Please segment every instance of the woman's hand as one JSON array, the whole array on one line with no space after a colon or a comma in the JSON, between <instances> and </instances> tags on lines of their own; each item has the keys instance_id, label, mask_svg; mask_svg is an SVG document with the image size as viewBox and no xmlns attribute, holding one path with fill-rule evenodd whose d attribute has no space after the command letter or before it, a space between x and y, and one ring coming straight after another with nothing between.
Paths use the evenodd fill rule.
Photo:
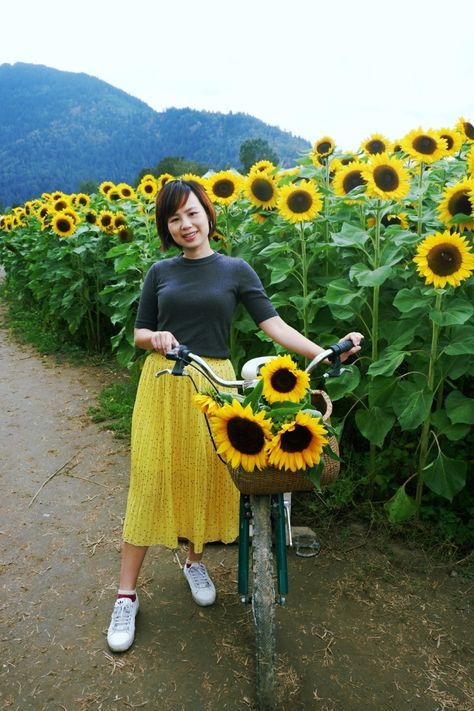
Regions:
<instances>
[{"instance_id":1,"label":"woman's hand","mask_svg":"<svg viewBox=\"0 0 474 711\"><path fill-rule=\"evenodd\" d=\"M361 333L357 332L351 332L339 340L339 342L346 340L350 340L354 343L354 347L350 350L340 355L340 359L342 363L343 362L352 355L356 353L361 350L361 343L364 337Z\"/></svg>"},{"instance_id":2,"label":"woman's hand","mask_svg":"<svg viewBox=\"0 0 474 711\"><path fill-rule=\"evenodd\" d=\"M170 331L158 331L152 333L151 338L151 345L154 350L164 355L170 351L175 347L180 344Z\"/></svg>"}]
</instances>

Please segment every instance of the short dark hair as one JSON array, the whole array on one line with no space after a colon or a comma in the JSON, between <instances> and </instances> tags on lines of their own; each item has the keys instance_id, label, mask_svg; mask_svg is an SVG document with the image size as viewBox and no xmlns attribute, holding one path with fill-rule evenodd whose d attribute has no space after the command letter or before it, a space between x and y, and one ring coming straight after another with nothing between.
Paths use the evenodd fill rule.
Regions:
<instances>
[{"instance_id":1,"label":"short dark hair","mask_svg":"<svg viewBox=\"0 0 474 711\"><path fill-rule=\"evenodd\" d=\"M155 206L155 217L156 225L161 244L161 251L166 252L171 246L176 245L168 229L168 221L186 202L191 192L195 194L206 213L209 221L209 237L214 232L216 225L216 216L215 209L204 187L199 183L193 180L179 180L167 181L162 189L157 194Z\"/></svg>"}]
</instances>

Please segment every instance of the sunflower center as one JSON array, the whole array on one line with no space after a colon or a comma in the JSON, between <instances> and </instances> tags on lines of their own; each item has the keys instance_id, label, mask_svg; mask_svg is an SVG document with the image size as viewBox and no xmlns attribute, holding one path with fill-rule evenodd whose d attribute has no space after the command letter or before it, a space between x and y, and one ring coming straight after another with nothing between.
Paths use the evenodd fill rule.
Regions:
<instances>
[{"instance_id":1,"label":"sunflower center","mask_svg":"<svg viewBox=\"0 0 474 711\"><path fill-rule=\"evenodd\" d=\"M441 138L443 138L446 142L448 151L452 149L454 144L454 140L453 140L452 136L445 134L441 134Z\"/></svg>"},{"instance_id":2,"label":"sunflower center","mask_svg":"<svg viewBox=\"0 0 474 711\"><path fill-rule=\"evenodd\" d=\"M304 451L309 445L312 439L312 435L306 426L296 424L293 430L284 432L280 438L280 446L282 450L289 453L300 452Z\"/></svg>"},{"instance_id":3,"label":"sunflower center","mask_svg":"<svg viewBox=\"0 0 474 711\"><path fill-rule=\"evenodd\" d=\"M317 145L317 152L320 154L326 154L331 151L332 146L330 142L326 141L322 142Z\"/></svg>"},{"instance_id":4,"label":"sunflower center","mask_svg":"<svg viewBox=\"0 0 474 711\"><path fill-rule=\"evenodd\" d=\"M303 213L307 211L311 208L313 201L311 195L307 191L303 190L295 190L288 196L287 203L288 208L294 213Z\"/></svg>"},{"instance_id":5,"label":"sunflower center","mask_svg":"<svg viewBox=\"0 0 474 711\"><path fill-rule=\"evenodd\" d=\"M287 393L292 391L297 383L297 379L295 374L290 370L283 368L281 368L272 375L270 380L272 388L276 391L280 393Z\"/></svg>"},{"instance_id":6,"label":"sunflower center","mask_svg":"<svg viewBox=\"0 0 474 711\"><path fill-rule=\"evenodd\" d=\"M228 438L234 449L244 454L255 455L261 451L265 442L264 434L261 428L257 423L242 417L234 417L228 421L227 428Z\"/></svg>"},{"instance_id":7,"label":"sunflower center","mask_svg":"<svg viewBox=\"0 0 474 711\"><path fill-rule=\"evenodd\" d=\"M401 225L401 220L398 216L392 215L386 215L382 217L381 222L383 226L388 227L392 225Z\"/></svg>"},{"instance_id":8,"label":"sunflower center","mask_svg":"<svg viewBox=\"0 0 474 711\"><path fill-rule=\"evenodd\" d=\"M214 194L218 197L225 198L231 197L234 191L234 186L233 182L229 179L221 179L214 184L213 189Z\"/></svg>"},{"instance_id":9,"label":"sunflower center","mask_svg":"<svg viewBox=\"0 0 474 711\"><path fill-rule=\"evenodd\" d=\"M426 135L420 135L415 138L413 142L413 147L418 153L426 155L431 155L436 152L437 147L437 143L435 139L430 136Z\"/></svg>"},{"instance_id":10,"label":"sunflower center","mask_svg":"<svg viewBox=\"0 0 474 711\"><path fill-rule=\"evenodd\" d=\"M376 186L383 191L388 192L396 190L399 185L399 177L395 169L387 165L376 166L373 172L373 175Z\"/></svg>"},{"instance_id":11,"label":"sunflower center","mask_svg":"<svg viewBox=\"0 0 474 711\"><path fill-rule=\"evenodd\" d=\"M432 272L438 276L448 276L458 271L462 264L462 255L458 248L450 243L441 243L431 248L427 256L427 263Z\"/></svg>"},{"instance_id":12,"label":"sunflower center","mask_svg":"<svg viewBox=\"0 0 474 711\"><path fill-rule=\"evenodd\" d=\"M66 218L61 218L57 220L56 225L57 230L62 233L67 233L70 229L72 225L70 221Z\"/></svg>"},{"instance_id":13,"label":"sunflower center","mask_svg":"<svg viewBox=\"0 0 474 711\"><path fill-rule=\"evenodd\" d=\"M373 139L367 143L366 148L369 154L379 154L384 152L386 148L384 142L379 139Z\"/></svg>"},{"instance_id":14,"label":"sunflower center","mask_svg":"<svg viewBox=\"0 0 474 711\"><path fill-rule=\"evenodd\" d=\"M472 140L474 139L474 126L472 123L468 122L464 122L463 125L464 130L467 137Z\"/></svg>"},{"instance_id":15,"label":"sunflower center","mask_svg":"<svg viewBox=\"0 0 474 711\"><path fill-rule=\"evenodd\" d=\"M255 197L262 202L267 202L271 200L274 194L273 186L272 186L271 182L262 178L257 178L252 181L252 187L251 185L252 192Z\"/></svg>"},{"instance_id":16,"label":"sunflower center","mask_svg":"<svg viewBox=\"0 0 474 711\"><path fill-rule=\"evenodd\" d=\"M343 182L343 188L345 193L349 193L353 189L363 185L367 182L362 177L361 171L355 170L350 172L344 177Z\"/></svg>"},{"instance_id":17,"label":"sunflower center","mask_svg":"<svg viewBox=\"0 0 474 711\"><path fill-rule=\"evenodd\" d=\"M462 190L457 192L453 195L449 201L448 205L448 209L451 215L464 214L470 216L472 211L472 206L468 196L468 190Z\"/></svg>"},{"instance_id":18,"label":"sunflower center","mask_svg":"<svg viewBox=\"0 0 474 711\"><path fill-rule=\"evenodd\" d=\"M110 226L112 221L112 217L109 215L103 215L101 218L101 224L105 227Z\"/></svg>"}]
</instances>

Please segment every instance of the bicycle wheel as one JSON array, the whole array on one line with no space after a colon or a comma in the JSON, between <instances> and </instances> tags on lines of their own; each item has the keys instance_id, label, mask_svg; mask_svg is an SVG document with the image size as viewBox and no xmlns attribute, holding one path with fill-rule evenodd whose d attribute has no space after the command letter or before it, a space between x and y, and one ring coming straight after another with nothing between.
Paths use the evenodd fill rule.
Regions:
<instances>
[{"instance_id":1,"label":"bicycle wheel","mask_svg":"<svg viewBox=\"0 0 474 711\"><path fill-rule=\"evenodd\" d=\"M253 582L252 605L256 636L256 673L257 707L259 711L271 711L276 708L275 667L276 648L275 633L275 590L273 574L272 551L271 500L269 496L251 496L251 505L253 516L253 539L252 543L253 563Z\"/></svg>"}]
</instances>

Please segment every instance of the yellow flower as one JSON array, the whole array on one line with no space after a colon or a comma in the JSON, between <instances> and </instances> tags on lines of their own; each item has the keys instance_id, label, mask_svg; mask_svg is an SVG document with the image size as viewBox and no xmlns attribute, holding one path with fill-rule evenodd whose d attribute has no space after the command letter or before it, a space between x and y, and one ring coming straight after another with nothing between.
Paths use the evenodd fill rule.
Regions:
<instances>
[{"instance_id":1,"label":"yellow flower","mask_svg":"<svg viewBox=\"0 0 474 711\"><path fill-rule=\"evenodd\" d=\"M296 184L288 184L281 187L277 203L278 210L283 217L291 223L296 223L311 220L318 215L322 208L322 198L315 185L312 181L307 180L303 180Z\"/></svg>"},{"instance_id":2,"label":"yellow flower","mask_svg":"<svg viewBox=\"0 0 474 711\"><path fill-rule=\"evenodd\" d=\"M400 200L406 196L410 189L409 174L407 169L403 165L403 160L390 157L384 153L372 157L369 163L362 168L362 176L367 182L367 194L371 197L386 199Z\"/></svg>"},{"instance_id":3,"label":"yellow flower","mask_svg":"<svg viewBox=\"0 0 474 711\"><path fill-rule=\"evenodd\" d=\"M439 136L446 141L446 149L445 156L451 156L456 155L460 150L462 146L463 141L463 137L460 132L454 129L442 128L438 130Z\"/></svg>"},{"instance_id":4,"label":"yellow flower","mask_svg":"<svg viewBox=\"0 0 474 711\"><path fill-rule=\"evenodd\" d=\"M90 196L84 193L78 193L71 199L71 203L76 207L80 207L87 208L90 204L91 199Z\"/></svg>"},{"instance_id":5,"label":"yellow flower","mask_svg":"<svg viewBox=\"0 0 474 711\"><path fill-rule=\"evenodd\" d=\"M58 236L62 237L66 237L72 235L75 231L76 227L76 223L73 217L68 213L59 211L54 214L51 222L51 226L53 230Z\"/></svg>"},{"instance_id":6,"label":"yellow flower","mask_svg":"<svg viewBox=\"0 0 474 711\"><path fill-rule=\"evenodd\" d=\"M260 376L263 381L263 396L269 404L288 401L291 402L300 402L305 396L309 388L310 379L308 373L299 369L293 360L290 355L280 355L275 358L267 362L260 370Z\"/></svg>"},{"instance_id":7,"label":"yellow flower","mask_svg":"<svg viewBox=\"0 0 474 711\"><path fill-rule=\"evenodd\" d=\"M112 234L114 230L114 214L110 211L104 210L99 213L97 220L98 225L102 231L108 234Z\"/></svg>"},{"instance_id":8,"label":"yellow flower","mask_svg":"<svg viewBox=\"0 0 474 711\"><path fill-rule=\"evenodd\" d=\"M113 231L119 231L126 228L127 224L125 215L121 212L118 212L114 214L113 219Z\"/></svg>"},{"instance_id":9,"label":"yellow flower","mask_svg":"<svg viewBox=\"0 0 474 711\"><path fill-rule=\"evenodd\" d=\"M413 260L417 265L417 270L424 279L427 285L433 284L434 288L445 288L446 285L459 286L461 282L470 277L474 269L474 255L470 250L467 240L459 234L446 231L442 233L436 233L425 238L417 249L417 253Z\"/></svg>"},{"instance_id":10,"label":"yellow flower","mask_svg":"<svg viewBox=\"0 0 474 711\"><path fill-rule=\"evenodd\" d=\"M100 184L99 188L99 192L106 197L111 190L115 188L115 184L113 182L109 181L105 181Z\"/></svg>"},{"instance_id":11,"label":"yellow flower","mask_svg":"<svg viewBox=\"0 0 474 711\"><path fill-rule=\"evenodd\" d=\"M474 142L474 125L463 117L460 117L456 125L456 129L460 132L463 137L463 141Z\"/></svg>"},{"instance_id":12,"label":"yellow flower","mask_svg":"<svg viewBox=\"0 0 474 711\"><path fill-rule=\"evenodd\" d=\"M272 209L276 205L278 197L278 188L276 178L264 172L253 172L251 171L244 182L244 193L253 205L263 209Z\"/></svg>"},{"instance_id":13,"label":"yellow flower","mask_svg":"<svg viewBox=\"0 0 474 711\"><path fill-rule=\"evenodd\" d=\"M314 143L313 149L310 154L310 157L314 165L319 165L322 159L326 158L334 152L335 148L335 144L332 138L328 136L324 136Z\"/></svg>"},{"instance_id":14,"label":"yellow flower","mask_svg":"<svg viewBox=\"0 0 474 711\"><path fill-rule=\"evenodd\" d=\"M250 171L249 169L249 174L258 173L273 173L276 168L274 164L270 161L266 159L262 159L251 166Z\"/></svg>"},{"instance_id":15,"label":"yellow flower","mask_svg":"<svg viewBox=\"0 0 474 711\"><path fill-rule=\"evenodd\" d=\"M212 396L200 393L193 395L193 399L195 404L201 412L203 412L207 417L211 416L220 409L220 405Z\"/></svg>"},{"instance_id":16,"label":"yellow flower","mask_svg":"<svg viewBox=\"0 0 474 711\"><path fill-rule=\"evenodd\" d=\"M462 232L465 229L474 230L474 178L465 176L462 181L446 188L443 192L443 198L437 208L440 221L446 225L451 224L455 224L457 229ZM459 214L473 218L467 221L457 223L453 218Z\"/></svg>"},{"instance_id":17,"label":"yellow flower","mask_svg":"<svg viewBox=\"0 0 474 711\"><path fill-rule=\"evenodd\" d=\"M391 142L387 139L380 133L374 133L368 138L362 142L361 147L364 153L371 156L389 152L391 150L392 146Z\"/></svg>"},{"instance_id":18,"label":"yellow flower","mask_svg":"<svg viewBox=\"0 0 474 711\"><path fill-rule=\"evenodd\" d=\"M472 145L466 156L467 169L471 176L474 176L474 145Z\"/></svg>"},{"instance_id":19,"label":"yellow flower","mask_svg":"<svg viewBox=\"0 0 474 711\"><path fill-rule=\"evenodd\" d=\"M343 197L346 196L354 189L361 186L365 186L367 183L366 179L363 177L362 170L365 164L357 161L353 161L347 165L341 165L336 171L332 183L335 194Z\"/></svg>"},{"instance_id":20,"label":"yellow flower","mask_svg":"<svg viewBox=\"0 0 474 711\"><path fill-rule=\"evenodd\" d=\"M175 180L174 176L168 173L162 173L156 180L156 182L158 191L162 189L165 184L171 180Z\"/></svg>"},{"instance_id":21,"label":"yellow flower","mask_svg":"<svg viewBox=\"0 0 474 711\"><path fill-rule=\"evenodd\" d=\"M128 184L123 182L116 185L116 189L119 193L122 199L135 199L136 195L135 190Z\"/></svg>"},{"instance_id":22,"label":"yellow flower","mask_svg":"<svg viewBox=\"0 0 474 711\"><path fill-rule=\"evenodd\" d=\"M402 212L395 214L395 213L384 215L381 220L381 224L385 227L395 226L399 226L405 229L409 229L409 225L407 213Z\"/></svg>"},{"instance_id":23,"label":"yellow flower","mask_svg":"<svg viewBox=\"0 0 474 711\"><path fill-rule=\"evenodd\" d=\"M217 451L234 469L240 466L246 471L252 472L255 468L262 469L267 465L266 447L271 437L271 420L265 418L265 412L254 414L249 404L244 408L235 398L231 403L227 403L211 415L210 424L217 447Z\"/></svg>"},{"instance_id":24,"label":"yellow flower","mask_svg":"<svg viewBox=\"0 0 474 711\"><path fill-rule=\"evenodd\" d=\"M424 131L420 128L409 133L401 140L402 150L409 156L419 162L430 164L446 156L447 152L447 139L441 138L440 133L432 130Z\"/></svg>"},{"instance_id":25,"label":"yellow flower","mask_svg":"<svg viewBox=\"0 0 474 711\"><path fill-rule=\"evenodd\" d=\"M242 176L231 171L221 171L216 173L208 178L206 188L209 195L213 201L223 205L229 205L238 198L243 184L243 180Z\"/></svg>"},{"instance_id":26,"label":"yellow flower","mask_svg":"<svg viewBox=\"0 0 474 711\"><path fill-rule=\"evenodd\" d=\"M149 199L153 199L156 195L158 188L157 184L156 179L152 176L147 175L142 179L136 189L145 197Z\"/></svg>"},{"instance_id":27,"label":"yellow flower","mask_svg":"<svg viewBox=\"0 0 474 711\"><path fill-rule=\"evenodd\" d=\"M283 425L271 441L268 447L268 460L270 464L280 469L288 469L292 471L303 470L317 465L320 461L324 446L328 443L327 431L321 419L312 417L310 413L298 412L293 420Z\"/></svg>"}]
</instances>

